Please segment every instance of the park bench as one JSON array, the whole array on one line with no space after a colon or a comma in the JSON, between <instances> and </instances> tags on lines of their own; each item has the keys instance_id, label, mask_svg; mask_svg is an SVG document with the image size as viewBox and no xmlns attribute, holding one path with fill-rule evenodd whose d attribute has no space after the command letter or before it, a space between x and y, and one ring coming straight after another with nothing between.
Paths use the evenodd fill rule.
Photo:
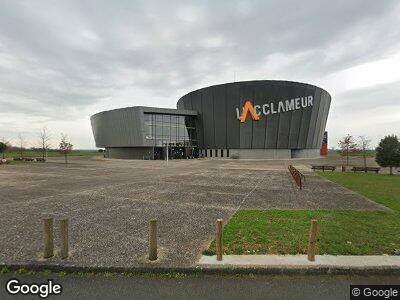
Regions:
<instances>
[{"instance_id":1,"label":"park bench","mask_svg":"<svg viewBox=\"0 0 400 300\"><path fill-rule=\"evenodd\" d=\"M314 165L310 168L312 168L312 170L323 170L321 171L329 170L334 171L336 168L336 166L319 165L318 165Z\"/></svg>"},{"instance_id":2,"label":"park bench","mask_svg":"<svg viewBox=\"0 0 400 300\"><path fill-rule=\"evenodd\" d=\"M368 172L369 171L373 172L378 173L380 169L379 167L353 167L351 170L355 172L358 171Z\"/></svg>"},{"instance_id":3,"label":"park bench","mask_svg":"<svg viewBox=\"0 0 400 300\"><path fill-rule=\"evenodd\" d=\"M34 161L34 158L23 158L24 161Z\"/></svg>"},{"instance_id":4,"label":"park bench","mask_svg":"<svg viewBox=\"0 0 400 300\"><path fill-rule=\"evenodd\" d=\"M36 161L39 162L44 162L47 160L44 158L36 158Z\"/></svg>"},{"instance_id":5,"label":"park bench","mask_svg":"<svg viewBox=\"0 0 400 300\"><path fill-rule=\"evenodd\" d=\"M14 157L13 160L16 161L22 161L25 159L21 157Z\"/></svg>"}]
</instances>

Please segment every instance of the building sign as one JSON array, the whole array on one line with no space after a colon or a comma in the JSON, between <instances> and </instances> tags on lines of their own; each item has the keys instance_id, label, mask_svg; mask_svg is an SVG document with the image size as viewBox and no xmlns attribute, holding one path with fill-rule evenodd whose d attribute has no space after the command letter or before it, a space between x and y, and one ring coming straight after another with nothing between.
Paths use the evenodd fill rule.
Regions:
<instances>
[{"instance_id":1,"label":"building sign","mask_svg":"<svg viewBox=\"0 0 400 300\"><path fill-rule=\"evenodd\" d=\"M280 101L276 103L266 103L262 105L253 105L252 100L246 100L241 113L240 112L239 108L236 108L236 112L237 118L243 124L246 120L249 113L254 121L258 121L262 114L266 116L272 114L282 113L284 112L303 109L304 108L313 106L313 96L307 96L305 97L301 97L295 98L288 100Z\"/></svg>"}]
</instances>

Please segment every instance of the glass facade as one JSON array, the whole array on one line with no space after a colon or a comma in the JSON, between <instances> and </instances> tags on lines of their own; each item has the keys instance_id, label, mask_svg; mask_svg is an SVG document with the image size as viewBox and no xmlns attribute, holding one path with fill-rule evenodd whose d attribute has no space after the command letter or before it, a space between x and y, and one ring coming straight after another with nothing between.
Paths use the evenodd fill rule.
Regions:
<instances>
[{"instance_id":1,"label":"glass facade","mask_svg":"<svg viewBox=\"0 0 400 300\"><path fill-rule=\"evenodd\" d=\"M173 147L192 147L197 146L197 139L195 127L194 117L189 116L162 114L152 114L144 113L145 134L146 140L154 146L159 147L167 145L167 144Z\"/></svg>"}]
</instances>

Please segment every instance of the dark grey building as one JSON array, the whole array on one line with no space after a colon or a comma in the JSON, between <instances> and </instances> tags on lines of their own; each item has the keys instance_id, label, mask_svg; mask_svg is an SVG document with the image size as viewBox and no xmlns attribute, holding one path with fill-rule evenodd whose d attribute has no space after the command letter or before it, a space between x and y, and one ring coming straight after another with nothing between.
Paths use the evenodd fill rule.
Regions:
<instances>
[{"instance_id":1,"label":"dark grey building","mask_svg":"<svg viewBox=\"0 0 400 300\"><path fill-rule=\"evenodd\" d=\"M318 87L303 83L284 81L248 81L223 84L204 88L188 93L178 100L177 109L171 109L144 107L130 107L101 112L92 116L91 120L96 146L106 148L106 156L116 158L149 159L165 159L167 147L169 158L214 157L262 158L294 158L318 156L327 120L331 99L329 93Z\"/></svg>"}]
</instances>

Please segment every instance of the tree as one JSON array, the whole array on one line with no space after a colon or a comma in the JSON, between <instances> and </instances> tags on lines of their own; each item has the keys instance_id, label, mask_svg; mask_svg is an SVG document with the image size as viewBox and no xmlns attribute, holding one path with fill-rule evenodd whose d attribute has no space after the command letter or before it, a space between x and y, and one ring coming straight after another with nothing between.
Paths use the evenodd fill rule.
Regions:
<instances>
[{"instance_id":1,"label":"tree","mask_svg":"<svg viewBox=\"0 0 400 300\"><path fill-rule=\"evenodd\" d=\"M6 157L4 157L6 149L7 149L7 144L3 142L0 142L0 153L2 153L2 157L3 159Z\"/></svg>"},{"instance_id":2,"label":"tree","mask_svg":"<svg viewBox=\"0 0 400 300\"><path fill-rule=\"evenodd\" d=\"M341 150L341 154L346 156L346 165L349 166L349 153L354 151L357 149L357 145L354 140L354 138L350 135L348 134L339 141L339 146Z\"/></svg>"},{"instance_id":3,"label":"tree","mask_svg":"<svg viewBox=\"0 0 400 300\"><path fill-rule=\"evenodd\" d=\"M39 137L40 143L40 147L42 151L42 156L43 160L45 159L47 150L50 148L50 143L51 137L46 127L43 127L41 131L40 132Z\"/></svg>"},{"instance_id":4,"label":"tree","mask_svg":"<svg viewBox=\"0 0 400 300\"><path fill-rule=\"evenodd\" d=\"M59 149L62 154L64 154L65 160L66 165L68 162L67 157L68 153L72 151L73 146L68 139L66 135L62 134L61 135L61 140Z\"/></svg>"},{"instance_id":5,"label":"tree","mask_svg":"<svg viewBox=\"0 0 400 300\"><path fill-rule=\"evenodd\" d=\"M2 153L2 157L4 160L5 156L5 152L10 146L10 142L8 141L3 137L0 143L3 145L0 146L1 150L0 148L0 153Z\"/></svg>"},{"instance_id":6,"label":"tree","mask_svg":"<svg viewBox=\"0 0 400 300\"><path fill-rule=\"evenodd\" d=\"M20 154L20 158L24 157L23 156L23 153L25 145L25 140L22 134L20 132L18 136L18 141Z\"/></svg>"},{"instance_id":7,"label":"tree","mask_svg":"<svg viewBox=\"0 0 400 300\"><path fill-rule=\"evenodd\" d=\"M367 151L369 147L371 141L365 136L359 136L359 141L358 146L362 152L363 156L364 166L365 169L367 167L366 154Z\"/></svg>"},{"instance_id":8,"label":"tree","mask_svg":"<svg viewBox=\"0 0 400 300\"><path fill-rule=\"evenodd\" d=\"M376 162L382 167L390 167L390 175L393 175L393 170L392 172L393 167L400 167L400 143L396 135L388 135L383 138L376 149Z\"/></svg>"}]
</instances>

